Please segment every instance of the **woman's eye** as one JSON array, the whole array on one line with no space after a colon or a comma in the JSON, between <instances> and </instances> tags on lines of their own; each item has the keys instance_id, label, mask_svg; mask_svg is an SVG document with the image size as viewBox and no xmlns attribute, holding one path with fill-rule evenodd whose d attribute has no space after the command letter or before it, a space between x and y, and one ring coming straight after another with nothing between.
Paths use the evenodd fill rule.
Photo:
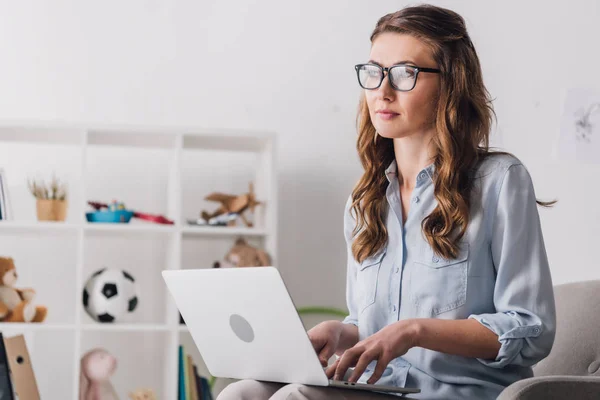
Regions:
<instances>
[{"instance_id":1,"label":"woman's eye","mask_svg":"<svg viewBox=\"0 0 600 400\"><path fill-rule=\"evenodd\" d=\"M398 68L394 69L394 76L399 79L409 79L414 77L414 70L407 68Z\"/></svg>"}]
</instances>

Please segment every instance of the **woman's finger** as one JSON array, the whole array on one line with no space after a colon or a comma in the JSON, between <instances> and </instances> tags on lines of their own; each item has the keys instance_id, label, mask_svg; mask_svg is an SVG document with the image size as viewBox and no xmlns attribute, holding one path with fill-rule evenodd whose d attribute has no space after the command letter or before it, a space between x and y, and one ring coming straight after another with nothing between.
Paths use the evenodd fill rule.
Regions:
<instances>
[{"instance_id":1,"label":"woman's finger","mask_svg":"<svg viewBox=\"0 0 600 400\"><path fill-rule=\"evenodd\" d=\"M323 367L327 367L328 361L331 357L333 355L333 351L331 351L331 346L327 345L323 347L319 353L319 359Z\"/></svg>"},{"instance_id":2,"label":"woman's finger","mask_svg":"<svg viewBox=\"0 0 600 400\"><path fill-rule=\"evenodd\" d=\"M356 361L360 356L364 350L362 347L355 347L345 351L342 355L339 361L334 377L335 380L341 380L345 375L346 371L356 363Z\"/></svg>"},{"instance_id":3,"label":"woman's finger","mask_svg":"<svg viewBox=\"0 0 600 400\"><path fill-rule=\"evenodd\" d=\"M338 358L334 363L325 370L326 375L328 378L329 379L333 379L334 374L339 363L340 358Z\"/></svg>"},{"instance_id":4,"label":"woman's finger","mask_svg":"<svg viewBox=\"0 0 600 400\"><path fill-rule=\"evenodd\" d=\"M348 380L350 382L356 382L364 372L369 363L374 360L378 358L379 352L376 348L372 348L362 353L356 364L355 368L353 372Z\"/></svg>"},{"instance_id":5,"label":"woman's finger","mask_svg":"<svg viewBox=\"0 0 600 400\"><path fill-rule=\"evenodd\" d=\"M382 356L378 358L376 366L373 373L366 383L370 384L375 384L381 377L390 361L391 361L388 356L384 355L382 355Z\"/></svg>"}]
</instances>

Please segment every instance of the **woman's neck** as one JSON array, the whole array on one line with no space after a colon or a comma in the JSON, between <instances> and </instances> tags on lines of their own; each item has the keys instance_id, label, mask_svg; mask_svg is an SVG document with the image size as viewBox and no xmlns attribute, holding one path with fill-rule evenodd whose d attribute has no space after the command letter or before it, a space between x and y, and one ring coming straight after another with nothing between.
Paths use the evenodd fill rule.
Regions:
<instances>
[{"instance_id":1,"label":"woman's neck","mask_svg":"<svg viewBox=\"0 0 600 400\"><path fill-rule=\"evenodd\" d=\"M402 188L412 190L416 183L418 173L434 161L433 153L434 155L433 145L431 139L434 133L430 131L411 135L406 137L398 138L393 139L393 143L397 168L398 180Z\"/></svg>"}]
</instances>

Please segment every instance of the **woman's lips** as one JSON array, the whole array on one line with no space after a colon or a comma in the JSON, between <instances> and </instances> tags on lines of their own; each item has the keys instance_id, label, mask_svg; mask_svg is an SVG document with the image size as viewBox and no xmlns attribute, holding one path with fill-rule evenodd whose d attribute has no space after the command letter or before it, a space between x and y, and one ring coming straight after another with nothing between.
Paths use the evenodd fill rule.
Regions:
<instances>
[{"instance_id":1,"label":"woman's lips","mask_svg":"<svg viewBox=\"0 0 600 400\"><path fill-rule=\"evenodd\" d=\"M388 112L377 112L378 117L384 120L391 120L399 115L398 113Z\"/></svg>"}]
</instances>

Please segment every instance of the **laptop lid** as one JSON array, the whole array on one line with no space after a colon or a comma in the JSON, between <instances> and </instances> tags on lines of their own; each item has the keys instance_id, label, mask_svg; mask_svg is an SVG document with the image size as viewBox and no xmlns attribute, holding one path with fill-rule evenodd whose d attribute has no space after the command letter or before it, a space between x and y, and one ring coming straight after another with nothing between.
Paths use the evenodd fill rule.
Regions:
<instances>
[{"instance_id":1,"label":"laptop lid","mask_svg":"<svg viewBox=\"0 0 600 400\"><path fill-rule=\"evenodd\" d=\"M241 268L166 270L162 274L168 288L211 375L237 379L251 379L287 383L297 383L327 387L328 381L279 271L273 267L245 267Z\"/></svg>"}]
</instances>

